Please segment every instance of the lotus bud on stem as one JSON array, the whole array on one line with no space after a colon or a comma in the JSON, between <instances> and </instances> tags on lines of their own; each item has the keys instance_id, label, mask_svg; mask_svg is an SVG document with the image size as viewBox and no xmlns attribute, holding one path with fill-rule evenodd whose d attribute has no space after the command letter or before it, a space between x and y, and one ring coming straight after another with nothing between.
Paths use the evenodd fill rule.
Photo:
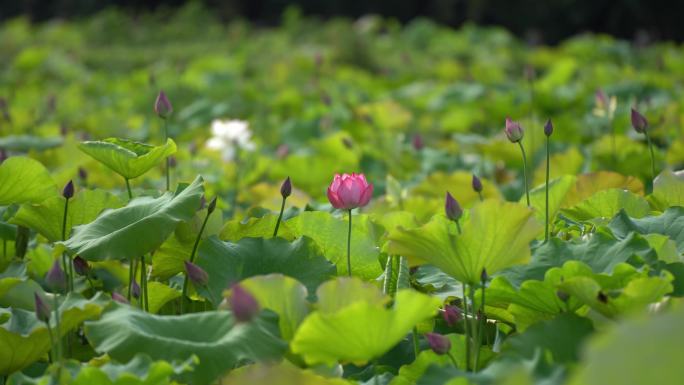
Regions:
<instances>
[{"instance_id":1,"label":"lotus bud on stem","mask_svg":"<svg viewBox=\"0 0 684 385\"><path fill-rule=\"evenodd\" d=\"M524 147L522 141L524 135L524 131L520 124L514 121L507 117L505 123L505 127L504 131L508 139L511 143L518 143L521 150L523 163L523 167L524 185L526 197L527 205L529 208L530 204L529 191L527 177L527 166L526 155Z\"/></svg>"},{"instance_id":2,"label":"lotus bud on stem","mask_svg":"<svg viewBox=\"0 0 684 385\"><path fill-rule=\"evenodd\" d=\"M548 119L544 127L544 133L546 137L546 167L545 190L545 242L548 242L549 236L549 194L550 160L550 138L553 132L553 125L551 119Z\"/></svg>"},{"instance_id":3,"label":"lotus bud on stem","mask_svg":"<svg viewBox=\"0 0 684 385\"><path fill-rule=\"evenodd\" d=\"M650 153L651 167L651 182L655 179L656 174L655 159L653 147L651 139L649 133L649 125L647 119L635 109L633 107L631 110L631 121L632 125L636 132L643 133L646 137Z\"/></svg>"},{"instance_id":4,"label":"lotus bud on stem","mask_svg":"<svg viewBox=\"0 0 684 385\"><path fill-rule=\"evenodd\" d=\"M439 355L447 355L450 359L454 367L458 368L457 362L453 356L450 351L451 347L451 341L446 336L436 333L426 333L425 337L430 347L433 352Z\"/></svg>"},{"instance_id":5,"label":"lotus bud on stem","mask_svg":"<svg viewBox=\"0 0 684 385\"><path fill-rule=\"evenodd\" d=\"M158 95L155 102L154 109L155 113L164 121L164 141L166 142L168 139L168 119L173 111L173 108L170 101L162 89ZM169 191L170 189L170 159L167 155L166 160L165 174L166 176L166 190Z\"/></svg>"},{"instance_id":6,"label":"lotus bud on stem","mask_svg":"<svg viewBox=\"0 0 684 385\"><path fill-rule=\"evenodd\" d=\"M279 215L276 224L273 235L273 238L277 236L280 224L281 223L284 211L286 199L291 195L292 191L292 185L290 177L288 176L281 186L280 191L282 198L282 202Z\"/></svg>"},{"instance_id":7,"label":"lotus bud on stem","mask_svg":"<svg viewBox=\"0 0 684 385\"><path fill-rule=\"evenodd\" d=\"M482 196L483 186L481 180L474 173L472 176L472 183L471 181L472 189L478 194L480 202L481 201L483 201L483 194Z\"/></svg>"}]
</instances>

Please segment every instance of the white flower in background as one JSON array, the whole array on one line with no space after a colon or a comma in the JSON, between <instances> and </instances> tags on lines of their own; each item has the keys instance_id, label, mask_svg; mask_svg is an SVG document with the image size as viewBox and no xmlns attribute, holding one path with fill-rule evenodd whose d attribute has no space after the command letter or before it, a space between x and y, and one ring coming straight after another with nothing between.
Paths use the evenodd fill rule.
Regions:
<instances>
[{"instance_id":1,"label":"white flower in background","mask_svg":"<svg viewBox=\"0 0 684 385\"><path fill-rule=\"evenodd\" d=\"M206 147L212 150L220 151L223 160L228 161L233 160L238 149L250 151L254 150L255 146L251 139L252 134L248 126L248 122L239 120L223 120L215 119L211 125L212 137L206 143Z\"/></svg>"}]
</instances>

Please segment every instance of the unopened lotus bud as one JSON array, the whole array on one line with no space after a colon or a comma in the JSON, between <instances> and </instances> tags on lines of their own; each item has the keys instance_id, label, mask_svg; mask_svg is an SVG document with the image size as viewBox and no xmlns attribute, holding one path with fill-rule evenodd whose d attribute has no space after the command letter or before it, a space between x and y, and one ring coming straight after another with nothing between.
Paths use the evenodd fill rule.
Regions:
<instances>
[{"instance_id":1,"label":"unopened lotus bud","mask_svg":"<svg viewBox=\"0 0 684 385\"><path fill-rule=\"evenodd\" d=\"M415 150L418 151L422 150L424 147L424 142L422 136L419 134L415 134L412 139L412 145Z\"/></svg>"},{"instance_id":2,"label":"unopened lotus bud","mask_svg":"<svg viewBox=\"0 0 684 385\"><path fill-rule=\"evenodd\" d=\"M519 123L514 121L507 117L505 123L505 133L507 137L512 143L516 143L523 139L524 132L522 128Z\"/></svg>"},{"instance_id":3,"label":"unopened lotus bud","mask_svg":"<svg viewBox=\"0 0 684 385\"><path fill-rule=\"evenodd\" d=\"M45 279L46 283L50 289L56 292L60 292L65 290L67 286L67 279L65 273L62 268L60 264L59 260L55 260L52 266L46 275Z\"/></svg>"},{"instance_id":4,"label":"unopened lotus bud","mask_svg":"<svg viewBox=\"0 0 684 385\"><path fill-rule=\"evenodd\" d=\"M450 220L457 221L463 215L463 210L458 202L453 197L448 191L445 199L445 211L446 215Z\"/></svg>"},{"instance_id":5,"label":"unopened lotus bud","mask_svg":"<svg viewBox=\"0 0 684 385\"><path fill-rule=\"evenodd\" d=\"M69 199L73 197L74 193L74 186L72 180L71 180L64 186L62 194L64 198Z\"/></svg>"},{"instance_id":6,"label":"unopened lotus bud","mask_svg":"<svg viewBox=\"0 0 684 385\"><path fill-rule=\"evenodd\" d=\"M160 91L155 102L154 109L158 116L164 119L168 118L173 111L172 106L168 98L164 92Z\"/></svg>"},{"instance_id":7,"label":"unopened lotus bud","mask_svg":"<svg viewBox=\"0 0 684 385\"><path fill-rule=\"evenodd\" d=\"M35 312L36 316L39 320L43 322L48 323L50 318L50 309L40 295L36 292L35 294L34 292Z\"/></svg>"},{"instance_id":8,"label":"unopened lotus bud","mask_svg":"<svg viewBox=\"0 0 684 385\"><path fill-rule=\"evenodd\" d=\"M129 301L122 295L117 292L113 292L111 296L114 301L124 304L129 304Z\"/></svg>"},{"instance_id":9,"label":"unopened lotus bud","mask_svg":"<svg viewBox=\"0 0 684 385\"><path fill-rule=\"evenodd\" d=\"M214 197L210 202L207 208L208 214L210 214L215 210L217 203L217 196L214 196Z\"/></svg>"},{"instance_id":10,"label":"unopened lotus bud","mask_svg":"<svg viewBox=\"0 0 684 385\"><path fill-rule=\"evenodd\" d=\"M239 285L232 285L231 291L231 295L228 301L233 314L238 322L247 322L254 318L260 311L259 305L256 299L247 291Z\"/></svg>"},{"instance_id":11,"label":"unopened lotus bud","mask_svg":"<svg viewBox=\"0 0 684 385\"><path fill-rule=\"evenodd\" d=\"M475 192L479 193L482 192L483 188L483 186L481 181L474 173L472 176L472 188Z\"/></svg>"},{"instance_id":12,"label":"unopened lotus bud","mask_svg":"<svg viewBox=\"0 0 684 385\"><path fill-rule=\"evenodd\" d=\"M451 305L446 305L442 313L443 318L447 325L451 327L460 321L462 316L460 309L458 307Z\"/></svg>"},{"instance_id":13,"label":"unopened lotus bud","mask_svg":"<svg viewBox=\"0 0 684 385\"><path fill-rule=\"evenodd\" d=\"M553 125L551 119L548 119L544 126L544 134L548 137L552 135L553 131Z\"/></svg>"},{"instance_id":14,"label":"unopened lotus bud","mask_svg":"<svg viewBox=\"0 0 684 385\"><path fill-rule=\"evenodd\" d=\"M139 285L136 280L133 280L131 286L131 292L134 298L138 299L139 298L141 293L141 289Z\"/></svg>"},{"instance_id":15,"label":"unopened lotus bud","mask_svg":"<svg viewBox=\"0 0 684 385\"><path fill-rule=\"evenodd\" d=\"M76 256L73 261L73 263L74 269L76 273L82 276L88 276L90 272L90 266L87 261L79 256Z\"/></svg>"},{"instance_id":16,"label":"unopened lotus bud","mask_svg":"<svg viewBox=\"0 0 684 385\"><path fill-rule=\"evenodd\" d=\"M437 333L426 333L425 336L428 342L430 347L435 353L439 355L443 355L448 353L451 347L451 341L447 337Z\"/></svg>"},{"instance_id":17,"label":"unopened lotus bud","mask_svg":"<svg viewBox=\"0 0 684 385\"><path fill-rule=\"evenodd\" d=\"M85 182L86 181L88 177L88 173L87 172L84 168L80 167L78 169L78 175L81 181Z\"/></svg>"},{"instance_id":18,"label":"unopened lotus bud","mask_svg":"<svg viewBox=\"0 0 684 385\"><path fill-rule=\"evenodd\" d=\"M282 184L280 190L281 196L285 199L291 195L292 191L292 185L290 177L287 177L285 181Z\"/></svg>"},{"instance_id":19,"label":"unopened lotus bud","mask_svg":"<svg viewBox=\"0 0 684 385\"><path fill-rule=\"evenodd\" d=\"M206 285L209 279L207 272L203 269L197 265L193 263L188 261L184 261L185 269L188 277L195 287L202 287Z\"/></svg>"},{"instance_id":20,"label":"unopened lotus bud","mask_svg":"<svg viewBox=\"0 0 684 385\"><path fill-rule=\"evenodd\" d=\"M488 281L489 277L487 273L486 268L483 268L482 272L481 270L481 281L483 285Z\"/></svg>"},{"instance_id":21,"label":"unopened lotus bud","mask_svg":"<svg viewBox=\"0 0 684 385\"><path fill-rule=\"evenodd\" d=\"M633 107L631 110L631 122L634 129L639 133L643 133L647 130L648 123L647 119L636 110Z\"/></svg>"},{"instance_id":22,"label":"unopened lotus bud","mask_svg":"<svg viewBox=\"0 0 684 385\"><path fill-rule=\"evenodd\" d=\"M169 167L174 168L178 167L177 166L177 158L174 156L169 156Z\"/></svg>"}]
</instances>

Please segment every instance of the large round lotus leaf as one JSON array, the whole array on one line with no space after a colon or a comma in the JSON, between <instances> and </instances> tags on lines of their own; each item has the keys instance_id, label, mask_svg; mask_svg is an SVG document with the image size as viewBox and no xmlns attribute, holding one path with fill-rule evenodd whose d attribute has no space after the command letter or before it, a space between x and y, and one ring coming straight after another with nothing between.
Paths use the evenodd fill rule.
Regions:
<instances>
[{"instance_id":1,"label":"large round lotus leaf","mask_svg":"<svg viewBox=\"0 0 684 385\"><path fill-rule=\"evenodd\" d=\"M38 161L25 157L11 157L0 164L0 206L4 206L12 204L19 204L28 202L33 203L39 203L50 197L58 195L58 190L47 169Z\"/></svg>"},{"instance_id":2,"label":"large round lotus leaf","mask_svg":"<svg viewBox=\"0 0 684 385\"><path fill-rule=\"evenodd\" d=\"M142 175L152 168L159 164L162 160L176 152L176 144L172 139L168 139L164 145L160 146L154 146L124 139L112 138L101 141L87 141L79 144L79 149L89 155L117 173L127 179L132 179Z\"/></svg>"}]
</instances>

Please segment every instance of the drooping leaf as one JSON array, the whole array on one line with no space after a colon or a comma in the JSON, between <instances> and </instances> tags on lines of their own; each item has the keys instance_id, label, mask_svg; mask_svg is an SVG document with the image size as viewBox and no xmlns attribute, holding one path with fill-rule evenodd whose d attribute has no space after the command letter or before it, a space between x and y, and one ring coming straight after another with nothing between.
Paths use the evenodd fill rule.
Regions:
<instances>
[{"instance_id":1,"label":"drooping leaf","mask_svg":"<svg viewBox=\"0 0 684 385\"><path fill-rule=\"evenodd\" d=\"M684 207L675 206L668 209L659 216L651 216L639 219L632 219L625 212L621 212L616 215L610 223L609 227L617 238L625 238L632 232L636 232L640 234L663 234L676 242L678 253L684 253Z\"/></svg>"},{"instance_id":2,"label":"drooping leaf","mask_svg":"<svg viewBox=\"0 0 684 385\"><path fill-rule=\"evenodd\" d=\"M493 200L487 200L476 206L465 217L461 226L462 234L458 234L455 224L442 215L437 215L429 222L420 228L412 229L399 229L390 235L388 249L390 253L421 259L436 266L459 281L478 284L483 269L492 274L515 264L528 262L530 255L529 243L541 232L541 226L533 217L533 211L518 204Z\"/></svg>"},{"instance_id":3,"label":"drooping leaf","mask_svg":"<svg viewBox=\"0 0 684 385\"><path fill-rule=\"evenodd\" d=\"M39 203L50 197L58 195L58 190L47 169L38 161L25 157L11 157L0 163L0 206L5 206L10 204L33 203Z\"/></svg>"},{"instance_id":4,"label":"drooping leaf","mask_svg":"<svg viewBox=\"0 0 684 385\"><path fill-rule=\"evenodd\" d=\"M160 282L154 281L148 281L147 286L148 290L149 312L153 313L157 313L165 304L181 296L181 292Z\"/></svg>"},{"instance_id":5,"label":"drooping leaf","mask_svg":"<svg viewBox=\"0 0 684 385\"><path fill-rule=\"evenodd\" d=\"M189 220L198 208L203 191L202 184L202 177L198 176L192 184L177 194L169 192L156 199L145 197L134 199L127 206L105 212L93 222L74 228L74 234L70 239L63 243L70 252L88 260L121 259L136 257L143 255L159 247L174 230L179 222Z\"/></svg>"},{"instance_id":6,"label":"drooping leaf","mask_svg":"<svg viewBox=\"0 0 684 385\"><path fill-rule=\"evenodd\" d=\"M80 143L77 148L94 158L126 179L132 179L142 175L152 168L159 164L162 160L176 152L176 144L172 139L168 139L164 145L160 146L154 146L124 139L112 138L101 141L88 141Z\"/></svg>"},{"instance_id":7,"label":"drooping leaf","mask_svg":"<svg viewBox=\"0 0 684 385\"><path fill-rule=\"evenodd\" d=\"M189 314L178 316L160 316L139 311L129 306L113 303L110 309L99 320L85 323L85 333L97 352L106 353L116 360L127 362L140 353L146 354L155 360L184 360L194 355L200 359L194 372L181 375L180 379L200 385L210 384L221 374L232 369L243 360L265 361L277 359L285 350L285 343L277 337L278 333L274 317L264 313L249 323L237 323L230 312L216 311Z\"/></svg>"},{"instance_id":8,"label":"drooping leaf","mask_svg":"<svg viewBox=\"0 0 684 385\"><path fill-rule=\"evenodd\" d=\"M10 221L10 223L27 227L36 231L52 242L62 240L62 228L65 202L65 198L60 195L51 197L39 204L23 204ZM118 208L124 204L119 198L107 192L100 190L84 190L79 192L69 201L69 205L66 226L66 238L68 239L71 233L71 229L75 226L91 222L105 209Z\"/></svg>"}]
</instances>

